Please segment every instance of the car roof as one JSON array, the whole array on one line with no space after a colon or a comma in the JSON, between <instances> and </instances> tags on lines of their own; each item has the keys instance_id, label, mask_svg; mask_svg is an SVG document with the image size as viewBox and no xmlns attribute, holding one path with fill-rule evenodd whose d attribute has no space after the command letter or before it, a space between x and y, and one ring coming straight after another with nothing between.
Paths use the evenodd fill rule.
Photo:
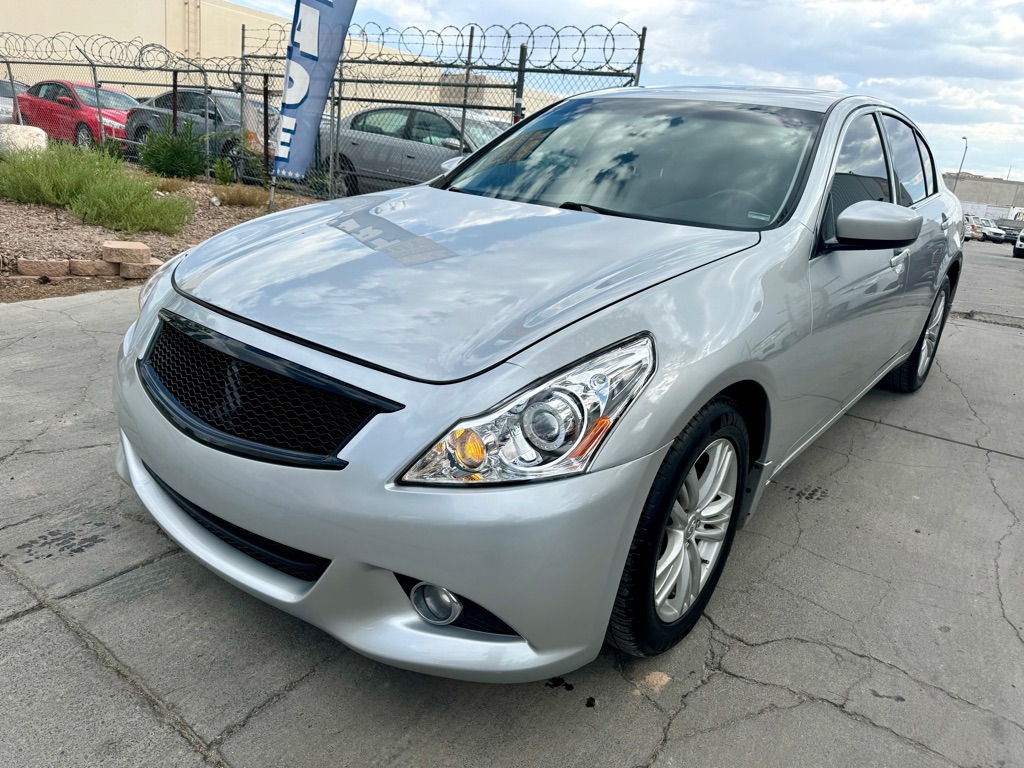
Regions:
<instances>
[{"instance_id":1,"label":"car roof","mask_svg":"<svg viewBox=\"0 0 1024 768\"><path fill-rule=\"evenodd\" d=\"M732 102L769 106L801 109L823 113L839 101L850 98L852 94L825 90L754 86L640 86L636 87L610 89L588 94L581 94L572 98L598 97L603 98L656 98L686 100Z\"/></svg>"}]
</instances>

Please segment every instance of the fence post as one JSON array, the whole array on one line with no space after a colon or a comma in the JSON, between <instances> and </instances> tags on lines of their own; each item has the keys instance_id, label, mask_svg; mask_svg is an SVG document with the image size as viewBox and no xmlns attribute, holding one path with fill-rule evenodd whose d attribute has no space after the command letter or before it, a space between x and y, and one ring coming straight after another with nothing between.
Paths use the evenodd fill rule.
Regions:
<instances>
[{"instance_id":1,"label":"fence post","mask_svg":"<svg viewBox=\"0 0 1024 768\"><path fill-rule=\"evenodd\" d=\"M263 92L262 96L263 112L263 139L262 144L263 148L264 172L269 178L270 170L269 115L269 73L263 73Z\"/></svg>"},{"instance_id":2,"label":"fence post","mask_svg":"<svg viewBox=\"0 0 1024 768\"><path fill-rule=\"evenodd\" d=\"M96 104L96 109L98 121L99 142L102 147L105 142L105 126L101 108L100 91L97 70L95 64L85 51L79 46L75 46L90 65L93 81Z\"/></svg>"},{"instance_id":3,"label":"fence post","mask_svg":"<svg viewBox=\"0 0 1024 768\"><path fill-rule=\"evenodd\" d=\"M178 70L176 69L172 71L172 134L177 136L178 132Z\"/></svg>"},{"instance_id":4,"label":"fence post","mask_svg":"<svg viewBox=\"0 0 1024 768\"><path fill-rule=\"evenodd\" d=\"M208 79L208 74L205 67L201 67L203 78L203 89L204 101L203 105L204 121L205 166L205 175L208 180L211 168L210 155L210 103L211 98Z\"/></svg>"},{"instance_id":5,"label":"fence post","mask_svg":"<svg viewBox=\"0 0 1024 768\"><path fill-rule=\"evenodd\" d=\"M18 116L18 125L23 124L23 120L17 101L17 92L15 89L15 82L13 76L13 71L9 61L5 61L9 81L11 89L12 99L12 120L14 111L16 111Z\"/></svg>"},{"instance_id":6,"label":"fence post","mask_svg":"<svg viewBox=\"0 0 1024 768\"><path fill-rule=\"evenodd\" d=\"M638 86L640 81L647 30L645 25L642 29L639 43L639 47L635 72L633 80L633 86Z\"/></svg>"},{"instance_id":7,"label":"fence post","mask_svg":"<svg viewBox=\"0 0 1024 768\"><path fill-rule=\"evenodd\" d=\"M467 150L467 146L465 132L468 102L468 92L471 76L475 26L470 26L469 40L465 74L463 100L460 131L460 151L463 155Z\"/></svg>"},{"instance_id":8,"label":"fence post","mask_svg":"<svg viewBox=\"0 0 1024 768\"><path fill-rule=\"evenodd\" d=\"M336 93L337 78L332 78L329 96L330 109L328 151L329 155L328 160L328 196L333 199L336 195L336 180L335 176L336 152L336 127L335 123ZM318 136L318 146L320 144Z\"/></svg>"},{"instance_id":9,"label":"fence post","mask_svg":"<svg viewBox=\"0 0 1024 768\"><path fill-rule=\"evenodd\" d=\"M238 177L237 181L241 182L245 166L246 128L246 55L246 27L244 23L241 27L241 51L240 74L240 91L239 144L236 154L239 159L236 172Z\"/></svg>"},{"instance_id":10,"label":"fence post","mask_svg":"<svg viewBox=\"0 0 1024 768\"><path fill-rule=\"evenodd\" d=\"M528 48L525 43L520 45L518 69L515 87L514 107L512 123L517 123L523 119L524 115L524 111L523 96L524 98L526 68L528 53Z\"/></svg>"}]
</instances>

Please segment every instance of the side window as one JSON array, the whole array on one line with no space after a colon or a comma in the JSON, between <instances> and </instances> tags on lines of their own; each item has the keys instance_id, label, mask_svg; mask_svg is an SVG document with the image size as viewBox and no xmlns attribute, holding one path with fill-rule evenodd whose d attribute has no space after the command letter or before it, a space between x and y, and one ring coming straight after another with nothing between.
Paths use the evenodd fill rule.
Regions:
<instances>
[{"instance_id":1,"label":"side window","mask_svg":"<svg viewBox=\"0 0 1024 768\"><path fill-rule=\"evenodd\" d=\"M181 111L202 116L205 114L206 97L201 93L193 91L184 91L179 93L179 107Z\"/></svg>"},{"instance_id":2,"label":"side window","mask_svg":"<svg viewBox=\"0 0 1024 768\"><path fill-rule=\"evenodd\" d=\"M154 99L153 104L154 107L160 109L172 109L172 91L161 95Z\"/></svg>"},{"instance_id":3,"label":"side window","mask_svg":"<svg viewBox=\"0 0 1024 768\"><path fill-rule=\"evenodd\" d=\"M355 117L351 125L353 129L370 133L389 136L396 138L404 138L408 114L407 110L378 110Z\"/></svg>"},{"instance_id":4,"label":"side window","mask_svg":"<svg viewBox=\"0 0 1024 768\"><path fill-rule=\"evenodd\" d=\"M937 193L937 183L934 168L934 162L929 148L920 134L916 134L917 143L924 166L927 195L931 195Z\"/></svg>"},{"instance_id":5,"label":"side window","mask_svg":"<svg viewBox=\"0 0 1024 768\"><path fill-rule=\"evenodd\" d=\"M11 98L13 94L12 93L12 88L9 80L0 80L0 97L7 98Z\"/></svg>"},{"instance_id":6,"label":"side window","mask_svg":"<svg viewBox=\"0 0 1024 768\"><path fill-rule=\"evenodd\" d=\"M889 115L883 115L882 122L889 142L897 184L897 204L907 207L925 198L927 192L925 174L914 131L904 122Z\"/></svg>"},{"instance_id":7,"label":"side window","mask_svg":"<svg viewBox=\"0 0 1024 768\"><path fill-rule=\"evenodd\" d=\"M453 139L458 140L459 136L457 130L445 119L437 114L423 111L417 111L414 118L411 136L412 140L440 147L445 139Z\"/></svg>"},{"instance_id":8,"label":"side window","mask_svg":"<svg viewBox=\"0 0 1024 768\"><path fill-rule=\"evenodd\" d=\"M828 240L835 236L835 223L840 213L855 203L869 200L885 202L891 202L889 180L883 147L874 118L869 113L858 117L852 122L843 139L837 164L826 206L822 229L823 239Z\"/></svg>"},{"instance_id":9,"label":"side window","mask_svg":"<svg viewBox=\"0 0 1024 768\"><path fill-rule=\"evenodd\" d=\"M35 85L28 89L27 93L32 96L37 97L41 97L42 91L48 84L44 83L40 83Z\"/></svg>"}]
</instances>

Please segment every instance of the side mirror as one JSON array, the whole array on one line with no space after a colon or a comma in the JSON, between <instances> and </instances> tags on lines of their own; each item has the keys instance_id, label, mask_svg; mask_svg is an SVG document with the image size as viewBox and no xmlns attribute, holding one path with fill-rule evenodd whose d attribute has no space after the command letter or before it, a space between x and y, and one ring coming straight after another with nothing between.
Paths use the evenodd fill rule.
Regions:
<instances>
[{"instance_id":1,"label":"side mirror","mask_svg":"<svg viewBox=\"0 0 1024 768\"><path fill-rule=\"evenodd\" d=\"M74 101L69 97L65 96L61 96L56 99L57 103L58 103L70 108L74 108Z\"/></svg>"},{"instance_id":2,"label":"side mirror","mask_svg":"<svg viewBox=\"0 0 1024 768\"><path fill-rule=\"evenodd\" d=\"M450 158L439 165L441 169L445 174L451 171L462 162L463 158L459 156L457 157Z\"/></svg>"},{"instance_id":3,"label":"side mirror","mask_svg":"<svg viewBox=\"0 0 1024 768\"><path fill-rule=\"evenodd\" d=\"M923 223L922 216L906 208L894 204L876 201L863 201L851 205L839 214L836 225L836 241L830 244L832 250L903 248L914 243L920 235Z\"/></svg>"},{"instance_id":4,"label":"side mirror","mask_svg":"<svg viewBox=\"0 0 1024 768\"><path fill-rule=\"evenodd\" d=\"M462 151L462 146L461 142L457 139L453 138L447 138L442 141L442 147L447 149L457 151Z\"/></svg>"}]
</instances>

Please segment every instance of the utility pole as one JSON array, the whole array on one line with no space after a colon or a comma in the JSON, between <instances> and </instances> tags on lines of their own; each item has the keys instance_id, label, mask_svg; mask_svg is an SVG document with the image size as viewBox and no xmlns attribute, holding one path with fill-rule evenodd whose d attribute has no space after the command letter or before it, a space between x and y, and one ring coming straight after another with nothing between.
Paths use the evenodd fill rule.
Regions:
<instances>
[{"instance_id":1,"label":"utility pole","mask_svg":"<svg viewBox=\"0 0 1024 768\"><path fill-rule=\"evenodd\" d=\"M966 135L961 138L964 140L965 144L960 166L956 177L954 181L953 189L951 191L955 192L962 170L967 149L968 145Z\"/></svg>"}]
</instances>

